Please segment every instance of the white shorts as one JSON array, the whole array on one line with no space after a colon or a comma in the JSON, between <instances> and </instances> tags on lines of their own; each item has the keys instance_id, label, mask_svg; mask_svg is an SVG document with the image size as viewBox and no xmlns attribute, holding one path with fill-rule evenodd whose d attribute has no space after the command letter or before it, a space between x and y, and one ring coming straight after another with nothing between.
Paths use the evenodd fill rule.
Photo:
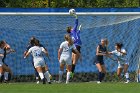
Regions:
<instances>
[{"instance_id":1,"label":"white shorts","mask_svg":"<svg viewBox=\"0 0 140 93\"><path fill-rule=\"evenodd\" d=\"M124 63L118 63L118 68L123 68L125 64L128 65L129 65L129 62L127 61Z\"/></svg>"},{"instance_id":2,"label":"white shorts","mask_svg":"<svg viewBox=\"0 0 140 93\"><path fill-rule=\"evenodd\" d=\"M72 61L71 57L60 57L60 61L59 59L60 64L72 65Z\"/></svg>"},{"instance_id":3,"label":"white shorts","mask_svg":"<svg viewBox=\"0 0 140 93\"><path fill-rule=\"evenodd\" d=\"M34 60L34 66L35 68L40 67L45 67L46 65L44 59L38 59Z\"/></svg>"},{"instance_id":4,"label":"white shorts","mask_svg":"<svg viewBox=\"0 0 140 93\"><path fill-rule=\"evenodd\" d=\"M0 62L0 67L3 66L3 62Z\"/></svg>"}]
</instances>

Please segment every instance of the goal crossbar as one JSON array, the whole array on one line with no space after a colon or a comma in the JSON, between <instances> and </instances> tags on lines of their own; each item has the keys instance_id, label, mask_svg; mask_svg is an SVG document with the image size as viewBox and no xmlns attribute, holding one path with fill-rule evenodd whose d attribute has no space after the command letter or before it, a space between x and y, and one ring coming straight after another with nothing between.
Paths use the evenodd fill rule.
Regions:
<instances>
[{"instance_id":1,"label":"goal crossbar","mask_svg":"<svg viewBox=\"0 0 140 93\"><path fill-rule=\"evenodd\" d=\"M69 13L67 12L0 12L0 16L7 15L22 15L26 16L27 14L27 16L31 15L42 16L46 16L44 15L50 16L48 15L52 16L55 15L53 16L58 15L69 15ZM80 15L98 15L102 16L107 15L127 15L125 16L130 15L132 16L135 15L133 16L140 15L140 12L78 12L75 14Z\"/></svg>"}]
</instances>

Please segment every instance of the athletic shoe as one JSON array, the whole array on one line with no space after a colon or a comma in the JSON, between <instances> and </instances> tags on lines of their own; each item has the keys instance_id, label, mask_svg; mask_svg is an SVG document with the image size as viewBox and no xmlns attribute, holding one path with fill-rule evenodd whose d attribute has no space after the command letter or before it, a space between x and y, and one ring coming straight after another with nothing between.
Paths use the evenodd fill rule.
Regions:
<instances>
[{"instance_id":1,"label":"athletic shoe","mask_svg":"<svg viewBox=\"0 0 140 93\"><path fill-rule=\"evenodd\" d=\"M66 84L70 83L68 82L70 81L66 81Z\"/></svg>"},{"instance_id":2,"label":"athletic shoe","mask_svg":"<svg viewBox=\"0 0 140 93\"><path fill-rule=\"evenodd\" d=\"M39 84L39 81L35 82L38 84Z\"/></svg>"},{"instance_id":3,"label":"athletic shoe","mask_svg":"<svg viewBox=\"0 0 140 93\"><path fill-rule=\"evenodd\" d=\"M129 83L131 81L128 80L124 83Z\"/></svg>"},{"instance_id":4,"label":"athletic shoe","mask_svg":"<svg viewBox=\"0 0 140 93\"><path fill-rule=\"evenodd\" d=\"M48 82L48 84L53 84L50 82Z\"/></svg>"},{"instance_id":5,"label":"athletic shoe","mask_svg":"<svg viewBox=\"0 0 140 93\"><path fill-rule=\"evenodd\" d=\"M100 84L102 82L98 81L97 80L97 84Z\"/></svg>"}]
</instances>

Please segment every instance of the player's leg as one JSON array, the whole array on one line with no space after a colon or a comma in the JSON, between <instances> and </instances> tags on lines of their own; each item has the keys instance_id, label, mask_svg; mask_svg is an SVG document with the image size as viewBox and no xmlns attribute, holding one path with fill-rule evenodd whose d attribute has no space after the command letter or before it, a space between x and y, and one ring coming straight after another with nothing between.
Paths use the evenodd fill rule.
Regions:
<instances>
[{"instance_id":1,"label":"player's leg","mask_svg":"<svg viewBox=\"0 0 140 93\"><path fill-rule=\"evenodd\" d=\"M3 75L3 68L1 64L0 65L0 82L2 82L3 78L2 79Z\"/></svg>"},{"instance_id":2,"label":"player's leg","mask_svg":"<svg viewBox=\"0 0 140 93\"><path fill-rule=\"evenodd\" d=\"M64 63L64 59L61 63L60 61L60 66L59 77L59 81L57 82L61 83L62 82L62 78L64 69L65 64Z\"/></svg>"},{"instance_id":3,"label":"player's leg","mask_svg":"<svg viewBox=\"0 0 140 93\"><path fill-rule=\"evenodd\" d=\"M140 82L140 69L138 69L137 74L137 82Z\"/></svg>"},{"instance_id":4,"label":"player's leg","mask_svg":"<svg viewBox=\"0 0 140 93\"><path fill-rule=\"evenodd\" d=\"M50 76L48 69L48 67L45 63L43 69L43 70L45 78L46 78L48 83L51 84L50 78L49 74Z\"/></svg>"},{"instance_id":5,"label":"player's leg","mask_svg":"<svg viewBox=\"0 0 140 93\"><path fill-rule=\"evenodd\" d=\"M69 82L71 70L72 65L71 67L71 65L67 65L67 75L66 80L66 84L70 83Z\"/></svg>"},{"instance_id":6,"label":"player's leg","mask_svg":"<svg viewBox=\"0 0 140 93\"><path fill-rule=\"evenodd\" d=\"M70 83L69 82L71 72L72 64L71 66L72 63L70 58L69 57L66 61L66 67L67 71L66 84Z\"/></svg>"},{"instance_id":7,"label":"player's leg","mask_svg":"<svg viewBox=\"0 0 140 93\"><path fill-rule=\"evenodd\" d=\"M39 84L39 74L36 69L34 65L34 62L32 62L32 64L34 68L35 73L36 83Z\"/></svg>"},{"instance_id":8,"label":"player's leg","mask_svg":"<svg viewBox=\"0 0 140 93\"><path fill-rule=\"evenodd\" d=\"M128 64L124 64L124 73L127 81L124 83L129 83L130 80L129 77L128 69L129 65Z\"/></svg>"},{"instance_id":9,"label":"player's leg","mask_svg":"<svg viewBox=\"0 0 140 93\"><path fill-rule=\"evenodd\" d=\"M4 82L6 83L10 80L12 75L12 71L11 71L10 67L7 66L9 65L3 64L4 76Z\"/></svg>"},{"instance_id":10,"label":"player's leg","mask_svg":"<svg viewBox=\"0 0 140 93\"><path fill-rule=\"evenodd\" d=\"M34 63L34 66L40 77L40 78L43 82L44 85L46 83L43 72L42 65L40 62L41 61L36 60Z\"/></svg>"},{"instance_id":11,"label":"player's leg","mask_svg":"<svg viewBox=\"0 0 140 93\"><path fill-rule=\"evenodd\" d=\"M51 80L52 78L52 76L49 71L48 65L46 63L45 70L48 71L49 77Z\"/></svg>"},{"instance_id":12,"label":"player's leg","mask_svg":"<svg viewBox=\"0 0 140 93\"><path fill-rule=\"evenodd\" d=\"M101 64L100 63L96 63L96 66L99 72L98 75L98 82L96 83L101 83L102 79L102 74L103 70Z\"/></svg>"},{"instance_id":13,"label":"player's leg","mask_svg":"<svg viewBox=\"0 0 140 93\"><path fill-rule=\"evenodd\" d=\"M102 81L104 78L106 73L106 69L105 65L100 66L102 67Z\"/></svg>"},{"instance_id":14,"label":"player's leg","mask_svg":"<svg viewBox=\"0 0 140 93\"><path fill-rule=\"evenodd\" d=\"M34 67L35 71L34 69L35 73L36 83L39 84L39 74L35 68Z\"/></svg>"},{"instance_id":15,"label":"player's leg","mask_svg":"<svg viewBox=\"0 0 140 93\"><path fill-rule=\"evenodd\" d=\"M121 74L123 70L122 66L118 66L117 73L117 77L118 75L119 80L121 80Z\"/></svg>"},{"instance_id":16,"label":"player's leg","mask_svg":"<svg viewBox=\"0 0 140 93\"><path fill-rule=\"evenodd\" d=\"M42 67L40 66L41 67L36 67L37 72L38 72L40 77L43 82L44 85L46 82L44 76Z\"/></svg>"},{"instance_id":17,"label":"player's leg","mask_svg":"<svg viewBox=\"0 0 140 93\"><path fill-rule=\"evenodd\" d=\"M72 73L71 75L73 78L74 74L75 68L79 58L80 57L76 54L72 53L72 66L71 71ZM80 49L81 47L80 46L76 46L76 47L80 54Z\"/></svg>"}]
</instances>

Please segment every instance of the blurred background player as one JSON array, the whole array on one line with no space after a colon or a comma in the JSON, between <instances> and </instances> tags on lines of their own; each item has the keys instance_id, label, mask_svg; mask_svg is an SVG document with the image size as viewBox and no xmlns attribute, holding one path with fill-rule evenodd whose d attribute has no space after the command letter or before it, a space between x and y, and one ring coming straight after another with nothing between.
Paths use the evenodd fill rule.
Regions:
<instances>
[{"instance_id":1,"label":"blurred background player","mask_svg":"<svg viewBox=\"0 0 140 93\"><path fill-rule=\"evenodd\" d=\"M101 44L98 45L96 49L96 56L94 61L99 72L98 75L98 79L97 83L102 83L100 82L104 79L106 71L106 66L105 68L103 56L107 56L107 46L106 48L107 44L106 46L107 42L106 39L101 39Z\"/></svg>"},{"instance_id":2,"label":"blurred background player","mask_svg":"<svg viewBox=\"0 0 140 93\"><path fill-rule=\"evenodd\" d=\"M128 59L127 61L126 54L127 54L125 49L121 47L123 47L123 44L119 43L116 43L115 46L115 50L111 52L109 52L109 54L113 54L117 57L118 67L117 71L117 75L119 78L120 80L121 78L121 74L124 69L125 78L126 76L126 82L124 83L129 83L130 79L129 81L129 74L127 70L128 70L129 64Z\"/></svg>"},{"instance_id":3,"label":"blurred background player","mask_svg":"<svg viewBox=\"0 0 140 93\"><path fill-rule=\"evenodd\" d=\"M138 64L137 76L137 82L140 83L140 64Z\"/></svg>"},{"instance_id":4,"label":"blurred background player","mask_svg":"<svg viewBox=\"0 0 140 93\"><path fill-rule=\"evenodd\" d=\"M76 48L79 52L80 53L82 52L80 51L82 43L80 37L80 32L81 26L80 24L79 29L77 29L78 25L78 18L76 14L74 14L75 18L76 18L75 21L75 26L72 28L71 26L67 27L67 31L70 35L73 41L74 41L74 46L75 44ZM72 53L72 71L71 76L73 77L75 69L76 64L79 58L79 55Z\"/></svg>"},{"instance_id":5,"label":"blurred background player","mask_svg":"<svg viewBox=\"0 0 140 93\"><path fill-rule=\"evenodd\" d=\"M24 56L25 56L27 52L30 48L34 46L35 39L36 41L37 39L39 43L39 40L34 37L31 37L28 45L25 52L24 51ZM39 82L39 75L34 66L34 62L32 60L32 64L35 70L36 81L38 85ZM47 52L47 49L41 44L40 43L40 47L43 47ZM52 77L50 73L49 72L49 76L52 80ZM48 66L46 64L46 68L48 71ZM50 60L49 56L49 54L48 57ZM48 54L48 52L46 53Z\"/></svg>"},{"instance_id":6,"label":"blurred background player","mask_svg":"<svg viewBox=\"0 0 140 93\"><path fill-rule=\"evenodd\" d=\"M9 66L5 63L6 55L10 53L15 52L15 50L13 49L11 49L10 45L5 42L7 41L2 40L1 43L4 44L3 51L4 49L4 55L2 60L4 68L5 68L3 74L4 72L4 78L3 78L5 83L8 83L6 82L10 81L12 73L12 72Z\"/></svg>"},{"instance_id":7,"label":"blurred background player","mask_svg":"<svg viewBox=\"0 0 140 93\"><path fill-rule=\"evenodd\" d=\"M47 55L45 56L48 56L48 54L46 50L42 47L40 45L38 40L36 39L35 38L34 44L35 45L31 47L25 55L24 58L25 58L31 53L33 57L34 66L40 77L43 82L44 85L46 83L45 78L46 78L49 84L51 84L48 70L47 70L45 61L44 60L42 52L43 52Z\"/></svg>"},{"instance_id":8,"label":"blurred background player","mask_svg":"<svg viewBox=\"0 0 140 93\"><path fill-rule=\"evenodd\" d=\"M79 57L80 55L80 54L73 43L73 42L69 34L66 34L64 38L65 38L65 41L61 43L60 47L58 51L58 59L60 63L59 79L59 82L62 82L62 77L64 69L65 64L66 66L67 71L66 84L69 83L71 68L72 62L71 55L72 57L72 52L78 55Z\"/></svg>"}]
</instances>

